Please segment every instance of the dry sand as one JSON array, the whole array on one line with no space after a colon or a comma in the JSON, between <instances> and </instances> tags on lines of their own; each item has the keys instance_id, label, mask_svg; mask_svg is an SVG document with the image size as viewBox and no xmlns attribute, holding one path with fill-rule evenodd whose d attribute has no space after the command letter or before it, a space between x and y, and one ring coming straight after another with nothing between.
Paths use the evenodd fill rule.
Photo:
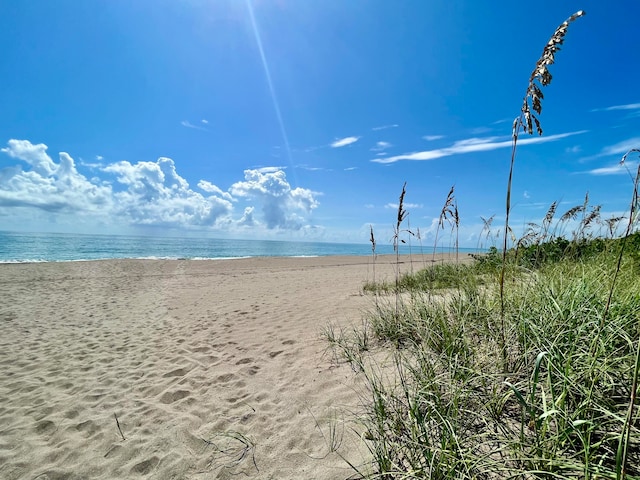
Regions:
<instances>
[{"instance_id":1,"label":"dry sand","mask_svg":"<svg viewBox=\"0 0 640 480\"><path fill-rule=\"evenodd\" d=\"M197 479L220 478L297 479L345 479L354 473L327 442L332 417L343 436L338 453L358 465L367 460L367 447L354 431L350 412L358 411L361 401L359 379L347 365L336 365L320 331L329 323L345 325L358 323L372 299L361 295L362 284L373 275L370 257L322 257L314 258L264 258L206 261L117 260L109 261L0 265L0 479L61 479L118 478ZM394 279L394 257L379 257L376 263L376 278Z\"/></svg>"}]
</instances>

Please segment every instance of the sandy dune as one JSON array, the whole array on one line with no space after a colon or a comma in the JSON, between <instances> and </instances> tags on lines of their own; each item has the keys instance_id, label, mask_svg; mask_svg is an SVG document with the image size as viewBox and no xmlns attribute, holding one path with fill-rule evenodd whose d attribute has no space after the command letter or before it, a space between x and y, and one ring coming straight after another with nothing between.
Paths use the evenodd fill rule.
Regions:
<instances>
[{"instance_id":1,"label":"sandy dune","mask_svg":"<svg viewBox=\"0 0 640 480\"><path fill-rule=\"evenodd\" d=\"M330 419L337 419L338 433L344 433L339 452L355 464L366 460L366 447L354 431L348 412L359 409L359 380L347 365L336 366L319 332L330 322L344 325L360 321L362 311L370 305L370 299L360 294L362 284L371 276L370 257L326 257L322 258L266 258L208 261L150 261L142 260L0 265L0 479L138 478L178 479L185 478L341 479L353 474L339 454L329 452ZM393 258L379 257L376 266L376 277L394 278Z\"/></svg>"}]
</instances>

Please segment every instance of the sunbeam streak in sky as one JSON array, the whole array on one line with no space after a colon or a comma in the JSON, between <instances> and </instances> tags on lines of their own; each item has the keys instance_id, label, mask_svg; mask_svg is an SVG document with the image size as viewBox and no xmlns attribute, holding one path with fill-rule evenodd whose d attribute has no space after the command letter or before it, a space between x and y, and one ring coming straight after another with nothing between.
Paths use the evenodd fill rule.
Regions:
<instances>
[{"instance_id":1,"label":"sunbeam streak in sky","mask_svg":"<svg viewBox=\"0 0 640 480\"><path fill-rule=\"evenodd\" d=\"M273 84L267 60L264 51L262 42L256 21L252 5L251 0L246 0L246 2L249 13L251 24L257 45L270 94L283 139L284 146L286 151L287 157L289 164L292 168L292 172L294 172L291 151L287 134L276 93ZM294 177L295 179L295 173L293 173Z\"/></svg>"}]
</instances>

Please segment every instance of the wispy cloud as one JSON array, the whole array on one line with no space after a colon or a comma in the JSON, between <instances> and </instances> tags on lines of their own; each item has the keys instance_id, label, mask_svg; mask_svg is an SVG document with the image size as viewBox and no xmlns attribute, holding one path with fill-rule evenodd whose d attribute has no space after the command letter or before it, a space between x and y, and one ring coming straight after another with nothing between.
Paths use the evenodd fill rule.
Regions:
<instances>
[{"instance_id":1,"label":"wispy cloud","mask_svg":"<svg viewBox=\"0 0 640 480\"><path fill-rule=\"evenodd\" d=\"M403 207L410 208L423 208L423 204L403 203ZM396 203L389 203L385 205L385 208L396 210L398 209L399 205Z\"/></svg>"},{"instance_id":2,"label":"wispy cloud","mask_svg":"<svg viewBox=\"0 0 640 480\"><path fill-rule=\"evenodd\" d=\"M571 147L567 147L565 150L565 152L571 154L580 153L582 149L581 148L579 145L575 145Z\"/></svg>"},{"instance_id":3,"label":"wispy cloud","mask_svg":"<svg viewBox=\"0 0 640 480\"><path fill-rule=\"evenodd\" d=\"M381 152L391 147L392 145L391 143L384 141L378 141L375 146L370 149L370 151L377 152Z\"/></svg>"},{"instance_id":4,"label":"wispy cloud","mask_svg":"<svg viewBox=\"0 0 640 480\"><path fill-rule=\"evenodd\" d=\"M331 147L336 148L347 146L354 143L358 141L361 137L357 136L349 136L351 137L347 137L340 139L339 139L330 144Z\"/></svg>"},{"instance_id":5,"label":"wispy cloud","mask_svg":"<svg viewBox=\"0 0 640 480\"><path fill-rule=\"evenodd\" d=\"M604 148L601 154L603 156L620 154L624 154L630 150L634 148L640 148L640 137L635 137Z\"/></svg>"},{"instance_id":6,"label":"wispy cloud","mask_svg":"<svg viewBox=\"0 0 640 480\"><path fill-rule=\"evenodd\" d=\"M286 170L287 167L283 166L264 166L260 167L256 167L252 169L261 174L275 173L282 170Z\"/></svg>"},{"instance_id":7,"label":"wispy cloud","mask_svg":"<svg viewBox=\"0 0 640 480\"><path fill-rule=\"evenodd\" d=\"M400 126L397 124L389 124L391 125L386 125L374 127L372 129L373 131L377 131L392 128L396 128Z\"/></svg>"},{"instance_id":8,"label":"wispy cloud","mask_svg":"<svg viewBox=\"0 0 640 480\"><path fill-rule=\"evenodd\" d=\"M479 127L471 128L470 133L473 135L481 135L486 134L492 131L492 128L485 126L481 126Z\"/></svg>"},{"instance_id":9,"label":"wispy cloud","mask_svg":"<svg viewBox=\"0 0 640 480\"><path fill-rule=\"evenodd\" d=\"M618 105L601 108L592 109L591 112L608 111L631 110L640 110L640 103L633 103L631 104Z\"/></svg>"},{"instance_id":10,"label":"wispy cloud","mask_svg":"<svg viewBox=\"0 0 640 480\"><path fill-rule=\"evenodd\" d=\"M308 171L330 171L332 170L321 167L315 167L307 165L301 164L302 165L298 165L295 167Z\"/></svg>"},{"instance_id":11,"label":"wispy cloud","mask_svg":"<svg viewBox=\"0 0 640 480\"><path fill-rule=\"evenodd\" d=\"M185 127L194 129L206 131L206 128L202 126L198 125L191 124L189 121L185 120L183 120L182 122L181 120L181 125Z\"/></svg>"},{"instance_id":12,"label":"wispy cloud","mask_svg":"<svg viewBox=\"0 0 640 480\"><path fill-rule=\"evenodd\" d=\"M603 157L616 155L621 156L626 153L630 150L634 148L640 148L640 137L634 137L629 139L628 139L609 146L604 147L599 153L581 158L579 162L583 163L599 158Z\"/></svg>"},{"instance_id":13,"label":"wispy cloud","mask_svg":"<svg viewBox=\"0 0 640 480\"><path fill-rule=\"evenodd\" d=\"M449 147L406 154L391 157L371 159L371 162L386 164L392 163L403 160L420 161L434 160L440 158L454 155L461 154L493 150L512 146L512 140L497 141L499 137L486 137L484 138L472 138L458 141ZM588 132L585 130L580 131L571 132L543 137L534 137L522 139L518 141L518 145L523 145L550 142Z\"/></svg>"},{"instance_id":14,"label":"wispy cloud","mask_svg":"<svg viewBox=\"0 0 640 480\"><path fill-rule=\"evenodd\" d=\"M202 119L201 122L201 123L205 124L205 125L209 123L210 122L206 119Z\"/></svg>"},{"instance_id":15,"label":"wispy cloud","mask_svg":"<svg viewBox=\"0 0 640 480\"><path fill-rule=\"evenodd\" d=\"M632 172L637 169L637 162L625 162L625 165L620 164L610 165L612 166L598 168L587 171L586 173L597 176L614 175L629 174L630 170Z\"/></svg>"},{"instance_id":16,"label":"wispy cloud","mask_svg":"<svg viewBox=\"0 0 640 480\"><path fill-rule=\"evenodd\" d=\"M100 155L96 155L95 158L96 162L90 162L86 161L81 158L79 158L77 164L87 168L97 169L95 168L101 168L104 166L103 163L104 157Z\"/></svg>"},{"instance_id":17,"label":"wispy cloud","mask_svg":"<svg viewBox=\"0 0 640 480\"><path fill-rule=\"evenodd\" d=\"M425 140L429 141L433 141L441 139L445 137L444 135L426 135L422 137Z\"/></svg>"}]
</instances>

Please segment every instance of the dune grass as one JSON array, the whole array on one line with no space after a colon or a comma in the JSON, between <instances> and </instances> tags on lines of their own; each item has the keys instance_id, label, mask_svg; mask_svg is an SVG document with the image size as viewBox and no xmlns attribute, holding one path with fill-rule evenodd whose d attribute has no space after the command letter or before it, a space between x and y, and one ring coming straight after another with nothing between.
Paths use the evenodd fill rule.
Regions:
<instances>
[{"instance_id":1,"label":"dune grass","mask_svg":"<svg viewBox=\"0 0 640 480\"><path fill-rule=\"evenodd\" d=\"M399 305L378 299L360 327L329 336L337 358L349 361L368 386L367 408L357 419L374 460L374 478L620 478L620 445L626 434L626 475L640 476L640 438L638 413L627 414L637 366L637 348L640 338L640 282L636 281L639 264L633 255L624 255L606 323L601 322L610 291L602 287L612 283L618 257L614 247L586 258L551 261L534 270L521 270L518 277L513 277L505 292L504 326L507 345L507 372L502 365L502 314L498 266L492 271L479 261L471 265L453 265L461 280L452 285L448 271L434 267L416 274L418 278L428 277L427 283L400 296ZM445 279L439 284L433 281L442 271Z\"/></svg>"},{"instance_id":2,"label":"dune grass","mask_svg":"<svg viewBox=\"0 0 640 480\"><path fill-rule=\"evenodd\" d=\"M375 299L361 326L346 330L331 326L324 331L338 361L348 361L367 387L362 409L355 421L372 458L371 465L351 466L361 478L402 479L432 478L441 479L501 478L605 479L640 478L640 415L636 404L640 374L640 233L636 232L638 220L640 166L633 179L632 199L627 215L600 219L600 206L590 207L588 192L584 202L555 219L559 203L553 202L540 224L530 223L522 238L516 240L509 226L511 184L519 132L543 134L540 122L542 88L551 82L549 71L570 24L585 13L580 11L561 24L548 42L530 78L520 115L514 122L512 155L507 186L506 216L502 251L493 247L469 263L434 265L419 271L397 275L394 284L369 282L363 288ZM437 230L449 220L457 247L458 211L451 187ZM398 214L394 247L402 230L402 222L407 214L401 207L406 191L403 185ZM487 220L480 238L490 239L493 216ZM570 235L565 231L570 221L579 223ZM627 221L621 238L614 238L619 226Z\"/></svg>"}]
</instances>

